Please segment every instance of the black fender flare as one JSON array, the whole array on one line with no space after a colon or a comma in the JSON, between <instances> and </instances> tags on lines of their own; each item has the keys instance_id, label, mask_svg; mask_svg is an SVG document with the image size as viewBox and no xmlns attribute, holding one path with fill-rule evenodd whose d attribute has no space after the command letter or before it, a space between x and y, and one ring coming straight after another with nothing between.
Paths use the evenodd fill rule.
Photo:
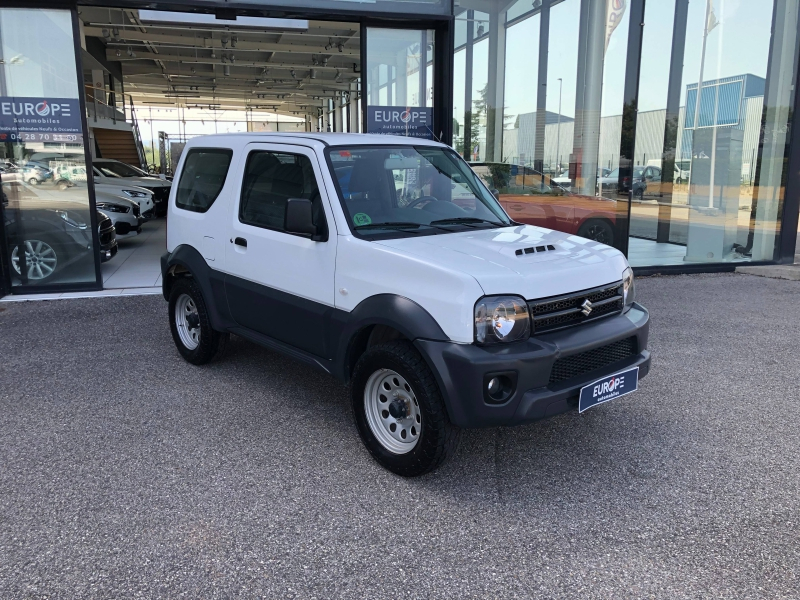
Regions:
<instances>
[{"instance_id":1,"label":"black fender flare","mask_svg":"<svg viewBox=\"0 0 800 600\"><path fill-rule=\"evenodd\" d=\"M216 271L210 267L198 250L188 244L178 245L172 252L168 252L161 256L162 292L165 300L169 300L171 286L175 279L173 272L173 267L181 267L181 272L188 272L200 286L213 328L219 331L225 331L235 325L230 316L227 305L224 284L224 274Z\"/></svg>"},{"instance_id":2,"label":"black fender flare","mask_svg":"<svg viewBox=\"0 0 800 600\"><path fill-rule=\"evenodd\" d=\"M404 337L412 342L418 339L424 339L440 341L449 341L449 337L444 332L434 317L415 301L400 295L387 293L369 297L363 300L350 312L337 311L341 319L339 326L338 344L334 345L340 368L338 376L348 382L355 361L353 355L359 351L358 345L367 341L360 339L360 334L370 326L383 325L395 329Z\"/></svg>"}]
</instances>

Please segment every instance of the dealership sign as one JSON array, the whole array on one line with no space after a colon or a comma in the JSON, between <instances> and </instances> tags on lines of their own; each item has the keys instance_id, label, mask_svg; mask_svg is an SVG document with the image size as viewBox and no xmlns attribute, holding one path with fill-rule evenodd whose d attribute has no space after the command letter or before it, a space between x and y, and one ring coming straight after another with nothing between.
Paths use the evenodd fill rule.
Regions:
<instances>
[{"instance_id":1,"label":"dealership sign","mask_svg":"<svg viewBox=\"0 0 800 600\"><path fill-rule=\"evenodd\" d=\"M77 99L35 97L0 97L0 141L23 141L80 142L82 138L82 128L79 104Z\"/></svg>"},{"instance_id":2,"label":"dealership sign","mask_svg":"<svg viewBox=\"0 0 800 600\"><path fill-rule=\"evenodd\" d=\"M432 129L433 125L432 116L432 108L426 107L369 106L367 106L367 132L388 135L396 135L428 139L433 139Z\"/></svg>"}]
</instances>

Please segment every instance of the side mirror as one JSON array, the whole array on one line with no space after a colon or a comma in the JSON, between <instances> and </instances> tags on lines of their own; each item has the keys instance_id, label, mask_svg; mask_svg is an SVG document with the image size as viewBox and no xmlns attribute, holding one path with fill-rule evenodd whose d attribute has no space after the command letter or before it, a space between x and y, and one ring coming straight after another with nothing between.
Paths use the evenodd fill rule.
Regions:
<instances>
[{"instance_id":1,"label":"side mirror","mask_svg":"<svg viewBox=\"0 0 800 600\"><path fill-rule=\"evenodd\" d=\"M292 233L313 239L317 233L317 228L313 222L313 208L312 201L308 199L294 198L289 198L287 202L284 221L284 230L288 233Z\"/></svg>"},{"instance_id":2,"label":"side mirror","mask_svg":"<svg viewBox=\"0 0 800 600\"><path fill-rule=\"evenodd\" d=\"M499 200L500 194L499 190L492 188L491 187L490 191L495 198Z\"/></svg>"}]
</instances>

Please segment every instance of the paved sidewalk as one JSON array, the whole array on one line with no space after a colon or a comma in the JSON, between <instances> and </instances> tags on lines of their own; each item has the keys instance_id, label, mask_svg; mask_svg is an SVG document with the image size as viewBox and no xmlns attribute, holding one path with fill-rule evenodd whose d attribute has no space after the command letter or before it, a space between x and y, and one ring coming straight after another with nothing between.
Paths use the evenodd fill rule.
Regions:
<instances>
[{"instance_id":1,"label":"paved sidewalk","mask_svg":"<svg viewBox=\"0 0 800 600\"><path fill-rule=\"evenodd\" d=\"M345 388L333 379L235 337L225 359L199 369L181 361L171 341L164 302L158 295L2 304L0 312L0 597L119 598L631 598L800 598L800 455L798 282L727 274L639 279L636 292L652 314L653 369L637 393L589 411L518 428L467 431L457 457L440 470L417 480L404 480L381 469L363 448L352 423Z\"/></svg>"}]
</instances>

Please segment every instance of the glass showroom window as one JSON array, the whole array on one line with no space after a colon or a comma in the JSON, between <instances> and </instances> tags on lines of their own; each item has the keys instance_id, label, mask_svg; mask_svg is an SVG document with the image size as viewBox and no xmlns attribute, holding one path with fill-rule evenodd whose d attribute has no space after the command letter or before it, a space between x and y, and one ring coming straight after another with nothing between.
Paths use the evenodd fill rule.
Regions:
<instances>
[{"instance_id":1,"label":"glass showroom window","mask_svg":"<svg viewBox=\"0 0 800 600\"><path fill-rule=\"evenodd\" d=\"M605 0L520 0L494 6L494 10L484 13L472 9L474 2L462 7L456 2L456 44L454 104L465 108L453 115L460 135L454 136L454 146L497 194L508 214L517 221L556 229L619 247L624 240L619 227L619 214L627 215L627 197L601 193L602 179L619 164L624 84L626 74L629 10L627 3L609 3Z\"/></svg>"},{"instance_id":2,"label":"glass showroom window","mask_svg":"<svg viewBox=\"0 0 800 600\"><path fill-rule=\"evenodd\" d=\"M86 178L83 133L71 11L1 8L0 13L0 123L0 175L2 181L3 223L7 245L6 252L12 288L21 288L60 285L67 287L96 286L97 276L89 200Z\"/></svg>"},{"instance_id":3,"label":"glass showroom window","mask_svg":"<svg viewBox=\"0 0 800 600\"><path fill-rule=\"evenodd\" d=\"M791 121L792 90L797 67L798 0L784 0L741 3L724 0L705 0L689 3L688 11L681 1L667 0L646 4L634 162L642 168L634 171L635 191L631 208L629 258L634 266L774 260L779 239Z\"/></svg>"}]
</instances>

